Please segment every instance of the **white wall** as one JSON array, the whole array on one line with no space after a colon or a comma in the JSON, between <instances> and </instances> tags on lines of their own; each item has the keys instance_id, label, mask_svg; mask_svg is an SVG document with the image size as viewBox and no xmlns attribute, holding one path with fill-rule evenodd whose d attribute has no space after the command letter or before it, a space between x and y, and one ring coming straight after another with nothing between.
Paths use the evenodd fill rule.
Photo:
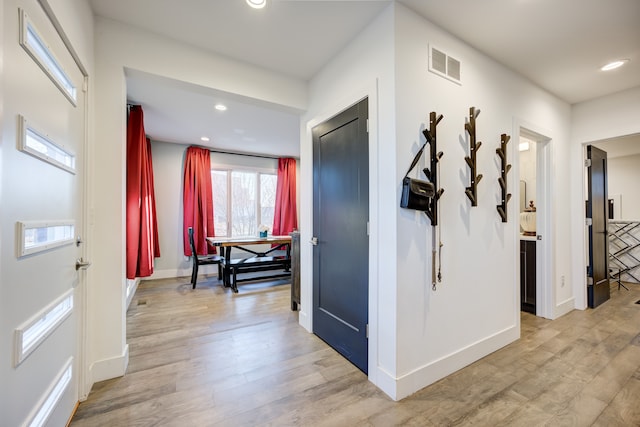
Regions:
<instances>
[{"instance_id":1,"label":"white wall","mask_svg":"<svg viewBox=\"0 0 640 427\"><path fill-rule=\"evenodd\" d=\"M421 129L428 126L428 113L434 111L445 116L438 127L438 150L445 152L440 164L440 182L445 191L440 203L443 280L435 291L431 291L431 228L428 220L416 213L398 209L397 236L397 286L398 397L402 397L499 348L519 336L518 205L518 168L517 145L519 130L515 123L532 123L550 137L553 162L551 191L556 202L551 208L552 222L556 223L552 245L551 317L557 317L574 306L565 304L572 294L556 287L556 275L571 275L563 266L569 265L570 247L568 243L569 206L560 202L569 197L568 172L561 167L568 159L570 110L568 105L461 42L398 4L396 18L396 64L397 112L395 196L380 203L397 206L399 183L418 146L422 143ZM478 172L484 175L478 186L478 207L472 207L464 192L469 183L469 169L464 160L469 150L464 124L471 106L482 109L477 121L477 138L484 143L477 154ZM512 140L508 146L508 160L514 166L508 177L508 186L514 197L508 206L508 223L502 223L496 209L501 189L496 181L501 171L495 149L499 147L501 133L511 134ZM428 47L431 43L462 62L462 85L457 85L428 71Z\"/></svg>"},{"instance_id":2,"label":"white wall","mask_svg":"<svg viewBox=\"0 0 640 427\"><path fill-rule=\"evenodd\" d=\"M182 229L183 208L182 204L183 196L183 174L184 156L187 146L179 144L151 141L157 216L161 257L154 260L154 273L151 278L177 277L190 275L191 269L191 262L184 254L183 248Z\"/></svg>"},{"instance_id":3,"label":"white wall","mask_svg":"<svg viewBox=\"0 0 640 427\"><path fill-rule=\"evenodd\" d=\"M37 0L41 3L48 3L55 14L85 68L89 71L93 71L94 58L93 54L94 50L94 25L93 12L88 0Z\"/></svg>"},{"instance_id":4,"label":"white wall","mask_svg":"<svg viewBox=\"0 0 640 427\"><path fill-rule=\"evenodd\" d=\"M400 399L519 337L519 277L517 267L517 203L509 203L509 223L502 224L495 208L499 200L497 149L501 133L519 132L513 123L533 123L551 138L553 160L562 163L568 156L569 106L480 54L400 5L392 5L311 82L309 113L303 119L302 142L303 194L309 194L302 204L302 243L311 238L311 167L312 161L310 127L358 100L362 93L377 95L371 114L376 121L376 137L370 135L371 205L372 223L370 265L370 350L369 378L391 396ZM421 131L427 125L430 110L445 116L438 129L439 149L445 152L441 165L441 180L445 193L440 205L443 243L443 281L435 292L431 290L431 226L425 216L398 208L400 181L422 141ZM479 168L484 177L479 186L479 206L471 209L463 190L468 183L464 122L470 106L481 108L478 138L485 143L478 155ZM463 62L463 85L459 86L428 72L428 45L431 41ZM558 226L553 240L554 252L553 265L568 265L569 245L566 227ZM311 250L303 244L302 281L303 309L310 306L311 272ZM554 167L552 191L559 201L568 193L568 173ZM557 292L554 281L550 290L553 316L561 315L574 305L555 306L556 301L571 300L571 291ZM514 167L509 178L509 185L517 200L518 169L512 141L509 158ZM561 225L568 222L569 206L557 204L552 207L553 220ZM367 84L375 80L375 90L367 92ZM389 248L395 248L396 257L389 257ZM394 230L380 224L397 224Z\"/></svg>"},{"instance_id":5,"label":"white wall","mask_svg":"<svg viewBox=\"0 0 640 427\"><path fill-rule=\"evenodd\" d=\"M636 154L638 155L608 158L607 162L608 182L608 192L610 199L612 195L619 195L622 197L614 203L621 201L621 205L616 208L620 208L621 216L613 218L617 220L640 220L640 196L638 190L638 183L640 183L640 154Z\"/></svg>"},{"instance_id":6,"label":"white wall","mask_svg":"<svg viewBox=\"0 0 640 427\"><path fill-rule=\"evenodd\" d=\"M126 68L133 69L253 98L296 109L303 109L307 102L306 86L303 82L278 75L272 72L211 54L193 47L112 21L98 18L96 22L95 45L96 61L95 98L95 140L93 146L93 180L92 191L95 197L91 213L94 225L94 240L100 244L95 249L90 301L90 358L92 380L98 381L124 374L128 359L128 349L125 339L126 290L124 249L125 225L124 195L125 182L126 88L124 74Z\"/></svg>"},{"instance_id":7,"label":"white wall","mask_svg":"<svg viewBox=\"0 0 640 427\"><path fill-rule=\"evenodd\" d=\"M640 114L640 86L636 88L577 104L572 105L572 121L571 125L572 141L581 144L622 136L635 134L640 132L640 122L637 118Z\"/></svg>"},{"instance_id":8,"label":"white wall","mask_svg":"<svg viewBox=\"0 0 640 427\"><path fill-rule=\"evenodd\" d=\"M2 172L6 147L7 145L1 136L4 134L5 121L4 102L0 102L0 203L4 206L3 191L4 184L7 180ZM0 31L0 100L5 100L4 88L5 84L4 65L4 53L5 49L4 42L4 31ZM11 247L11 245L3 244L8 238L0 225L0 277L4 284L4 272L3 263L1 260L2 253ZM4 367L10 366L12 355L10 351L0 351L0 365ZM2 22L4 28L4 0L0 0L0 22ZM0 369L0 383L4 384L8 383L5 377L5 369ZM5 301L6 299L4 287L0 283L0 301ZM6 401L5 393L3 390L0 394L0 399ZM0 331L6 336L5 327L0 325ZM5 412L5 406L3 403L0 407Z\"/></svg>"},{"instance_id":9,"label":"white wall","mask_svg":"<svg viewBox=\"0 0 640 427\"><path fill-rule=\"evenodd\" d=\"M572 109L571 132L571 149L569 166L571 173L571 197L572 217L577 219L571 223L571 240L574 247L572 252L571 265L573 265L573 285L576 302L576 308L583 309L587 307L586 282L586 266L587 262L584 202L586 184L585 180L584 161L586 157L585 146L589 143L605 139L640 133L640 86L633 89L573 105Z\"/></svg>"}]
</instances>

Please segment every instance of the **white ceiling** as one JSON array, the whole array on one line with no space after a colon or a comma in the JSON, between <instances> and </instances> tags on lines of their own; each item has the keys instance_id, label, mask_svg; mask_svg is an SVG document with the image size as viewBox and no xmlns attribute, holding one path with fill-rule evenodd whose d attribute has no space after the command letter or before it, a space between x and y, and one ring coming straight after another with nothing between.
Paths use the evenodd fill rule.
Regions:
<instances>
[{"instance_id":1,"label":"white ceiling","mask_svg":"<svg viewBox=\"0 0 640 427\"><path fill-rule=\"evenodd\" d=\"M446 0L399 0L404 4L482 52L511 68L562 99L572 104L631 88L640 85L640 0ZM621 58L632 59L628 65L616 71L604 73L599 68L609 62Z\"/></svg>"},{"instance_id":2,"label":"white ceiling","mask_svg":"<svg viewBox=\"0 0 640 427\"><path fill-rule=\"evenodd\" d=\"M127 84L127 96L130 103L143 105L145 131L152 140L167 142L208 146L223 151L298 157L299 153L298 145L299 137L299 115L278 106L228 93L134 70L128 69L125 72ZM219 111L214 108L219 103L227 106L227 111ZM203 136L209 137L210 141L206 142L199 140Z\"/></svg>"},{"instance_id":3,"label":"white ceiling","mask_svg":"<svg viewBox=\"0 0 640 427\"><path fill-rule=\"evenodd\" d=\"M397 0L409 8L569 103L575 103L635 87L640 85L640 0ZM96 14L142 28L207 50L304 80L309 80L347 43L393 1L389 0L271 0L263 10L250 9L243 0L90 0ZM206 145L198 139L205 134L211 138L210 146L224 150L298 156L298 117L295 113L279 110L272 105L256 104L254 100L128 70L127 75L129 100L144 106L146 132L155 140ZM627 66L609 73L600 72L599 67L616 58L627 58L631 60ZM221 100L230 105L224 116L211 111L211 105Z\"/></svg>"}]
</instances>

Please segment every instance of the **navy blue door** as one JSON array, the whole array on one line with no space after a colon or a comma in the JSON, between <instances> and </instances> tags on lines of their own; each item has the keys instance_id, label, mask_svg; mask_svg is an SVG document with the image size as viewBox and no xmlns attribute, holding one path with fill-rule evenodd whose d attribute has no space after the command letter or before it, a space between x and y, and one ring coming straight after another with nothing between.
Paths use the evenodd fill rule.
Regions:
<instances>
[{"instance_id":1,"label":"navy blue door","mask_svg":"<svg viewBox=\"0 0 640 427\"><path fill-rule=\"evenodd\" d=\"M607 184L607 153L589 144L587 151L590 164L588 168L588 192L587 217L592 219L589 229L589 263L588 306L593 309L610 298L610 290L608 266L608 259L609 255L608 246Z\"/></svg>"},{"instance_id":2,"label":"navy blue door","mask_svg":"<svg viewBox=\"0 0 640 427\"><path fill-rule=\"evenodd\" d=\"M313 332L320 337L366 374L368 367L367 325L368 321L368 220L369 216L368 151L368 134L367 129L368 103L365 99L313 129L314 217L313 224L315 245L313 256L314 265L313 276Z\"/></svg>"}]
</instances>

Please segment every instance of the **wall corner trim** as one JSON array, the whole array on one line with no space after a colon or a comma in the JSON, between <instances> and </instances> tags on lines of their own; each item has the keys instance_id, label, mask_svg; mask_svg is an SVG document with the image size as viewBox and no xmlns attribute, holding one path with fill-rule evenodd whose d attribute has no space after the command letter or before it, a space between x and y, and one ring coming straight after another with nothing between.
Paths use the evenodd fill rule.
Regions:
<instances>
[{"instance_id":1,"label":"wall corner trim","mask_svg":"<svg viewBox=\"0 0 640 427\"><path fill-rule=\"evenodd\" d=\"M89 377L91 381L91 388L94 383L98 382L123 376L125 373L128 366L129 358L129 346L126 344L123 353L120 355L115 357L97 361L91 364L89 371Z\"/></svg>"}]
</instances>

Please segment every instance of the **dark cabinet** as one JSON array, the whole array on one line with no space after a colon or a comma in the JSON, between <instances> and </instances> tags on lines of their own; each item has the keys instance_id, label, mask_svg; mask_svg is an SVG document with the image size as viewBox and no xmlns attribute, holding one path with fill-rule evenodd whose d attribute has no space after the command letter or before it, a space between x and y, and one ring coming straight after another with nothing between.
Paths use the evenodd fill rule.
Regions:
<instances>
[{"instance_id":1,"label":"dark cabinet","mask_svg":"<svg viewBox=\"0 0 640 427\"><path fill-rule=\"evenodd\" d=\"M294 231L290 234L292 238L291 247L291 310L297 311L301 301L300 288L300 231Z\"/></svg>"},{"instance_id":2,"label":"dark cabinet","mask_svg":"<svg viewBox=\"0 0 640 427\"><path fill-rule=\"evenodd\" d=\"M524 311L535 314L536 312L536 241L526 240L520 240L520 277L521 281L520 285L521 289L521 310Z\"/></svg>"}]
</instances>

